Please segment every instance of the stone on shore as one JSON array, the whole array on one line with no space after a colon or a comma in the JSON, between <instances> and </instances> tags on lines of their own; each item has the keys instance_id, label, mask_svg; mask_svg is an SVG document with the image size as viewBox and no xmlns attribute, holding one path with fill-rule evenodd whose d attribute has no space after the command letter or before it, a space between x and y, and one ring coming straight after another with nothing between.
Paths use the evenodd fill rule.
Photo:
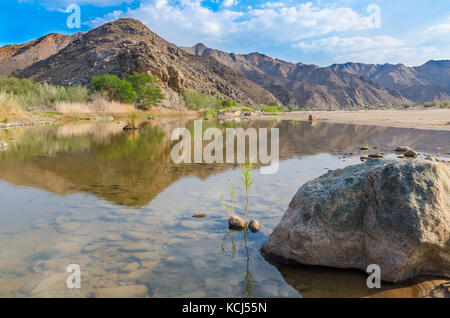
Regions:
<instances>
[{"instance_id":1,"label":"stone on shore","mask_svg":"<svg viewBox=\"0 0 450 318\"><path fill-rule=\"evenodd\" d=\"M429 275L450 277L450 165L418 159L413 160L373 159L361 164L335 170L307 183L300 188L292 200L280 223L276 227L261 249L263 253L306 264L342 268L366 269L369 264L378 264L381 269L381 279L385 281L401 281L417 275Z\"/></svg>"}]
</instances>

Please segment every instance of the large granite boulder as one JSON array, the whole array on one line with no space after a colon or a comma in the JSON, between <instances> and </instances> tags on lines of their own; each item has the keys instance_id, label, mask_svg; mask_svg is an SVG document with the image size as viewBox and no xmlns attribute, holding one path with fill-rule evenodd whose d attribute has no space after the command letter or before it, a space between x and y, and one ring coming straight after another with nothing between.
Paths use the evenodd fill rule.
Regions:
<instances>
[{"instance_id":1,"label":"large granite boulder","mask_svg":"<svg viewBox=\"0 0 450 318\"><path fill-rule=\"evenodd\" d=\"M419 274L426 274L450 277L450 165L417 159L403 160L373 159L361 164L335 170L307 183L300 188L292 200L280 223L276 227L261 249L263 253L306 264L343 268L353 268L365 270L369 264L378 264L381 269L381 279L387 281L400 281Z\"/></svg>"}]
</instances>

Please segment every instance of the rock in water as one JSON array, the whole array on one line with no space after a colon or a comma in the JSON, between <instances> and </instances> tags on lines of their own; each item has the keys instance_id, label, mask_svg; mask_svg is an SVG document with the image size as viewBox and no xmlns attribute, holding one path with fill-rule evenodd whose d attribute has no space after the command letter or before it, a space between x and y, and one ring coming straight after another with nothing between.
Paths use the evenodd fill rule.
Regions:
<instances>
[{"instance_id":1,"label":"rock in water","mask_svg":"<svg viewBox=\"0 0 450 318\"><path fill-rule=\"evenodd\" d=\"M406 152L404 154L405 157L416 158L418 157L418 153L411 149Z\"/></svg>"},{"instance_id":2,"label":"rock in water","mask_svg":"<svg viewBox=\"0 0 450 318\"><path fill-rule=\"evenodd\" d=\"M397 152L403 153L408 151L411 150L409 147L405 146L399 146L395 148L394 151Z\"/></svg>"},{"instance_id":3,"label":"rock in water","mask_svg":"<svg viewBox=\"0 0 450 318\"><path fill-rule=\"evenodd\" d=\"M229 228L235 230L242 230L246 228L247 226L247 221L244 219L240 217L236 216L231 216L228 220Z\"/></svg>"},{"instance_id":4,"label":"rock in water","mask_svg":"<svg viewBox=\"0 0 450 318\"><path fill-rule=\"evenodd\" d=\"M387 281L398 281L422 274L450 277L450 165L418 159L412 160L378 159L332 171L303 185L296 193L282 219L263 246L262 252L305 264L344 268L353 268L365 270L369 264L378 264L381 269L381 279Z\"/></svg>"},{"instance_id":5,"label":"rock in water","mask_svg":"<svg viewBox=\"0 0 450 318\"><path fill-rule=\"evenodd\" d=\"M198 218L204 218L208 215L205 213L197 213L199 214L195 214L191 217Z\"/></svg>"},{"instance_id":6,"label":"rock in water","mask_svg":"<svg viewBox=\"0 0 450 318\"><path fill-rule=\"evenodd\" d=\"M261 226L259 222L256 220L251 220L249 223L248 228L249 228L251 232L256 233L260 230Z\"/></svg>"}]
</instances>

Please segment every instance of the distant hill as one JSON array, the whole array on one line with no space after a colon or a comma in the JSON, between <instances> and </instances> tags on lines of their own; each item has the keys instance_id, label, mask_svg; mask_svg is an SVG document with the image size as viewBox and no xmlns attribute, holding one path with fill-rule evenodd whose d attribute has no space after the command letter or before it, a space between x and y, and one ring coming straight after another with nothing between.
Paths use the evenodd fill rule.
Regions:
<instances>
[{"instance_id":1,"label":"distant hill","mask_svg":"<svg viewBox=\"0 0 450 318\"><path fill-rule=\"evenodd\" d=\"M311 107L319 109L354 107L369 105L388 105L399 104L409 101L398 92L390 90L372 81L351 73L313 65L308 65L301 63L296 64L269 57L258 53L240 54L228 53L208 48L200 43L192 47L182 48L187 52L199 56L206 56L213 57L222 63L241 73L246 77L269 91L286 105L296 105L302 107Z\"/></svg>"},{"instance_id":2,"label":"distant hill","mask_svg":"<svg viewBox=\"0 0 450 318\"><path fill-rule=\"evenodd\" d=\"M392 90L396 90L409 99L415 102L422 103L435 100L450 100L450 60L445 60L437 61L431 60L421 66L413 67L408 67L401 64L394 65L392 64L385 64L381 65L357 63L334 64L329 67L336 71L341 71L362 76L380 84L384 87Z\"/></svg>"},{"instance_id":3,"label":"distant hill","mask_svg":"<svg viewBox=\"0 0 450 318\"><path fill-rule=\"evenodd\" d=\"M76 39L81 36L81 33L73 35L64 35L53 33L27 43L18 45L8 45L0 48L0 75L13 75L18 73L25 68L58 52Z\"/></svg>"},{"instance_id":4,"label":"distant hill","mask_svg":"<svg viewBox=\"0 0 450 318\"><path fill-rule=\"evenodd\" d=\"M187 53L176 46L166 41L151 31L142 23L134 19L121 19L103 25L86 33L79 37L55 54L46 59L37 62L24 69L19 76L61 85L89 85L91 77L101 74L116 74L120 76L125 76L135 71L140 72L149 72L159 78L165 92L166 99L163 103L166 107L183 108L183 103L181 93L190 88L202 93L223 97L230 97L244 104L254 106L278 101L272 94L246 78L240 73L210 57L197 57Z\"/></svg>"}]
</instances>

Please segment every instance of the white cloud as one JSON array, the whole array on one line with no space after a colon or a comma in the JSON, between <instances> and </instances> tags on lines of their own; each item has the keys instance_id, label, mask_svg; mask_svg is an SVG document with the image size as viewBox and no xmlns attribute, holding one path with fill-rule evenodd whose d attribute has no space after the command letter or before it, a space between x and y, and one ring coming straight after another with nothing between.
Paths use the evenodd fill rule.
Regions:
<instances>
[{"instance_id":1,"label":"white cloud","mask_svg":"<svg viewBox=\"0 0 450 318\"><path fill-rule=\"evenodd\" d=\"M225 7L230 7L236 5L238 3L237 0L223 0L222 5Z\"/></svg>"},{"instance_id":2,"label":"white cloud","mask_svg":"<svg viewBox=\"0 0 450 318\"><path fill-rule=\"evenodd\" d=\"M401 40L388 36L362 37L354 36L356 37L346 37L346 38L335 36L325 38L309 41L303 41L293 46L306 51L316 51L339 52L346 52L359 51L371 49L387 48L398 47L402 46L405 42Z\"/></svg>"},{"instance_id":3,"label":"white cloud","mask_svg":"<svg viewBox=\"0 0 450 318\"><path fill-rule=\"evenodd\" d=\"M379 33L384 29L374 29L373 18L365 9L359 13L348 7L339 7L335 5L325 5L320 2L297 3L283 0L270 1L257 5L235 6L240 0L215 0L221 5L217 11L205 7L202 0L141 0L140 6L134 10L116 11L105 16L88 22L89 26L96 26L121 17L132 17L141 21L157 34L178 45L187 46L202 42L213 47L234 47L238 50L243 47L268 48L282 47L291 50L288 54L295 56L295 52L324 53L324 57L332 62L357 61L371 63L404 63L408 65L420 64L430 59L450 58L450 46L448 39L450 35L450 22L441 23L401 39ZM373 36L368 36L366 31L370 29ZM100 0L101 4L108 1ZM90 2L94 0L80 0ZM360 35L364 31L364 36Z\"/></svg>"},{"instance_id":4,"label":"white cloud","mask_svg":"<svg viewBox=\"0 0 450 318\"><path fill-rule=\"evenodd\" d=\"M318 7L310 3L288 5L280 2L270 2L263 6L238 10L230 10L226 8L218 11L214 11L203 6L201 0L182 0L178 2L159 0L148 0L142 2L141 7L123 13L123 16L132 17L139 19L155 32L171 41L181 45L188 45L202 41L207 41L211 44L229 41L241 41L258 43L262 42L267 45L273 45L297 41L315 36L325 35L331 32L338 32L350 30L364 30L371 27L369 17L361 15L349 8L340 8L329 6ZM96 19L90 23L95 26L112 19L107 15L102 19Z\"/></svg>"},{"instance_id":5,"label":"white cloud","mask_svg":"<svg viewBox=\"0 0 450 318\"><path fill-rule=\"evenodd\" d=\"M424 31L421 33L429 36L437 36L450 35L450 23L445 23L443 24L439 24L428 28Z\"/></svg>"},{"instance_id":6,"label":"white cloud","mask_svg":"<svg viewBox=\"0 0 450 318\"><path fill-rule=\"evenodd\" d=\"M450 21L449 23L445 23L439 24L429 27L420 33L423 42L424 41L429 43L438 44L449 45L450 43L449 39L450 37Z\"/></svg>"},{"instance_id":7,"label":"white cloud","mask_svg":"<svg viewBox=\"0 0 450 318\"><path fill-rule=\"evenodd\" d=\"M440 59L448 59L450 56L445 54L440 49L430 46L428 47L410 47L388 48L373 50L369 50L361 52L354 52L337 56L335 59L336 63L344 63L349 61L366 63L379 64L389 63L393 64L402 63L409 66L413 66L420 65L431 59L439 60Z\"/></svg>"}]
</instances>

